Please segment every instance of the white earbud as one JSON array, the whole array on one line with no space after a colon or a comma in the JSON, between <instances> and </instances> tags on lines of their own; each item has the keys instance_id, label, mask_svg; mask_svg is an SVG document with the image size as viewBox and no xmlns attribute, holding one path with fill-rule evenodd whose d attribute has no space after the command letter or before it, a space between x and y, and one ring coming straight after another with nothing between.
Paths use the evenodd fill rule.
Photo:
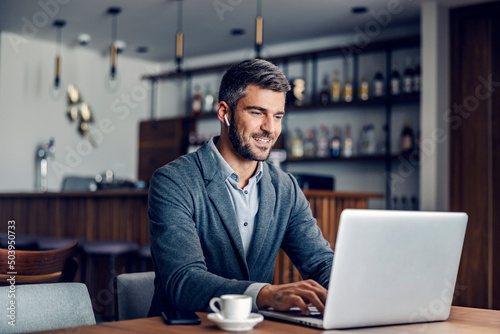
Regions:
<instances>
[{"instance_id":1,"label":"white earbud","mask_svg":"<svg viewBox=\"0 0 500 334\"><path fill-rule=\"evenodd\" d=\"M225 113L224 117L226 124L229 128L230 124L228 120L227 116Z\"/></svg>"}]
</instances>

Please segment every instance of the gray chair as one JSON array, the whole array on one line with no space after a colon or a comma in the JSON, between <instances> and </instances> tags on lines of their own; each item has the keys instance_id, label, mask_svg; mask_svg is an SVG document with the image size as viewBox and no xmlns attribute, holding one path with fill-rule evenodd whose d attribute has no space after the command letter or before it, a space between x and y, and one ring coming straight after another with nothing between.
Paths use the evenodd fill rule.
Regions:
<instances>
[{"instance_id":1,"label":"gray chair","mask_svg":"<svg viewBox=\"0 0 500 334\"><path fill-rule=\"evenodd\" d=\"M150 272L146 272L123 274L116 276L114 280L115 289L115 297L116 307L115 320L128 320L142 318L146 318L150 307L154 292L154 283L155 273L151 270Z\"/></svg>"},{"instance_id":2,"label":"gray chair","mask_svg":"<svg viewBox=\"0 0 500 334\"><path fill-rule=\"evenodd\" d=\"M61 187L61 191L97 191L97 185L96 181L94 177L72 176L67 176L63 179Z\"/></svg>"},{"instance_id":3,"label":"gray chair","mask_svg":"<svg viewBox=\"0 0 500 334\"><path fill-rule=\"evenodd\" d=\"M86 286L81 283L53 283L51 284L32 284L15 286L15 292L10 292L10 286L0 287L0 308L6 310L6 314L0 322L0 333L20 333L47 330L51 330L72 327L90 325L96 324L89 295ZM15 319L14 326L8 323ZM13 305L11 301L16 301ZM12 314L15 318L8 315Z\"/></svg>"},{"instance_id":4,"label":"gray chair","mask_svg":"<svg viewBox=\"0 0 500 334\"><path fill-rule=\"evenodd\" d=\"M140 262L140 271L145 272L149 270L149 271L153 269L152 258L151 251L151 247L150 243L145 245L141 246L139 250Z\"/></svg>"}]
</instances>

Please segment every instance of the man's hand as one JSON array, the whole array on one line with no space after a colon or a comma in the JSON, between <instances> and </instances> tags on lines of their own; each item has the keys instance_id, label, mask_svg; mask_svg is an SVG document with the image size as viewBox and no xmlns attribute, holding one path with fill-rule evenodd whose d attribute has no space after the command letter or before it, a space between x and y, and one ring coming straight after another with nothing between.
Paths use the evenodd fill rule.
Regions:
<instances>
[{"instance_id":1,"label":"man's hand","mask_svg":"<svg viewBox=\"0 0 500 334\"><path fill-rule=\"evenodd\" d=\"M268 285L263 287L257 297L256 303L259 308L267 308L271 307L276 310L283 311L288 310L292 307L299 307L304 314L309 315L310 313L308 306L315 306L321 314L323 314L327 295L327 290L313 280L306 280L297 282L279 285Z\"/></svg>"}]
</instances>

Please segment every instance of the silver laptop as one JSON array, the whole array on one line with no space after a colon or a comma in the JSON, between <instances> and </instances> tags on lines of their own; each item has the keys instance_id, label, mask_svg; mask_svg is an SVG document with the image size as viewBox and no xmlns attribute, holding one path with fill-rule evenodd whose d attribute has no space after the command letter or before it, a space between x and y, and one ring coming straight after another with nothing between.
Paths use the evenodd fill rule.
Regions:
<instances>
[{"instance_id":1,"label":"silver laptop","mask_svg":"<svg viewBox=\"0 0 500 334\"><path fill-rule=\"evenodd\" d=\"M348 328L446 320L450 312L468 218L464 213L345 209L341 215L324 316L318 313L308 316L302 315L298 309L284 312L269 310L260 312L267 317L295 322L304 325L326 329Z\"/></svg>"}]
</instances>

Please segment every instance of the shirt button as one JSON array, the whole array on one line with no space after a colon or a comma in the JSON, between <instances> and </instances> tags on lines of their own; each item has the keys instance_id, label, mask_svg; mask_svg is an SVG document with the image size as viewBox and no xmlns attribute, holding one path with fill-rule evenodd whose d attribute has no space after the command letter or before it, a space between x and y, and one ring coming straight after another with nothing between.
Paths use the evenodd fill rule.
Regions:
<instances>
[{"instance_id":1,"label":"shirt button","mask_svg":"<svg viewBox=\"0 0 500 334\"><path fill-rule=\"evenodd\" d=\"M244 222L244 225L245 227L248 226L248 222Z\"/></svg>"},{"instance_id":2,"label":"shirt button","mask_svg":"<svg viewBox=\"0 0 500 334\"><path fill-rule=\"evenodd\" d=\"M244 194L248 194L248 191L246 190L245 189Z\"/></svg>"}]
</instances>

